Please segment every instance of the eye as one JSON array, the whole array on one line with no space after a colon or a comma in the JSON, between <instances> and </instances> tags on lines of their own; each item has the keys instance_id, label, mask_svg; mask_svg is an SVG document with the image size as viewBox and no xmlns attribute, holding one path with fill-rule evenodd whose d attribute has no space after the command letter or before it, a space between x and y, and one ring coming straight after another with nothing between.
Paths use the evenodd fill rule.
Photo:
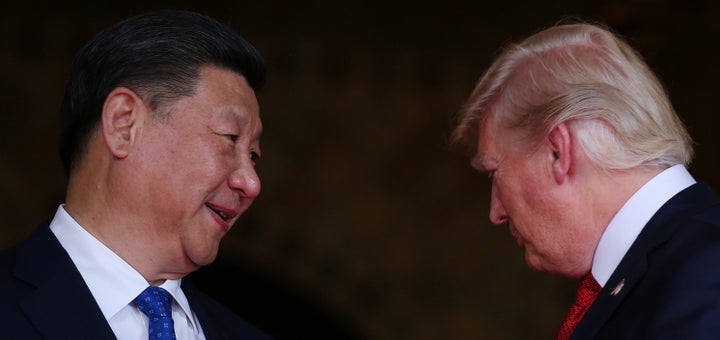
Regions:
<instances>
[{"instance_id":1,"label":"eye","mask_svg":"<svg viewBox=\"0 0 720 340\"><path fill-rule=\"evenodd\" d=\"M224 137L228 138L231 142L235 143L238 139L239 138L238 135L230 134L225 134Z\"/></svg>"},{"instance_id":2,"label":"eye","mask_svg":"<svg viewBox=\"0 0 720 340\"><path fill-rule=\"evenodd\" d=\"M251 151L250 153L250 157L252 161L258 161L256 160L260 159L260 154L254 151Z\"/></svg>"}]
</instances>

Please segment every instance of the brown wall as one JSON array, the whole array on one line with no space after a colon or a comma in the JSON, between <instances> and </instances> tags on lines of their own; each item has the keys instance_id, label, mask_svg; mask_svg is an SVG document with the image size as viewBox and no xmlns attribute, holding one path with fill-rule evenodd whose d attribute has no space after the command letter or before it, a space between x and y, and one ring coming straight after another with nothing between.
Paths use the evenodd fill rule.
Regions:
<instances>
[{"instance_id":1,"label":"brown wall","mask_svg":"<svg viewBox=\"0 0 720 340\"><path fill-rule=\"evenodd\" d=\"M213 275L202 281L230 303L237 295L238 309L250 319L281 334L291 328L289 310L312 326L329 327L326 318L306 316L313 303L348 326L360 339L551 339L572 298L575 283L531 272L505 227L494 227L487 222L489 189L487 179L471 170L465 156L445 149L450 120L500 46L572 14L605 22L626 36L645 56L667 86L676 107L697 142L697 157L690 171L720 191L720 138L714 129L720 121L713 105L719 91L720 65L717 58L720 6L697 0L690 6L674 1L560 1L550 5L532 1L460 2L378 1L352 5L326 1L253 3L204 1L202 6L189 1L173 6L206 12L232 25L261 51L268 63L269 79L259 97L264 124L263 157L258 167L263 183L263 193L222 245L222 273L237 271L252 285L220 287ZM57 112L72 56L95 32L126 15L164 6L160 3L103 7L78 3L66 9L48 9L40 6L9 9L1 11L0 91L3 132L0 136L0 215L7 217L0 225L0 246L4 248L23 238L43 219L50 218L64 195L64 178L56 154Z\"/></svg>"}]
</instances>

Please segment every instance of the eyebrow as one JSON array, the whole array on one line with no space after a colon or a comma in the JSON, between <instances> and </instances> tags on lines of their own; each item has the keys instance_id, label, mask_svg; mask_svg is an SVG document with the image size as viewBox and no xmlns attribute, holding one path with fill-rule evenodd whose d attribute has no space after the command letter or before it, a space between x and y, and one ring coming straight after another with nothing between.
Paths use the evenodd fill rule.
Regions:
<instances>
[{"instance_id":1,"label":"eyebrow","mask_svg":"<svg viewBox=\"0 0 720 340\"><path fill-rule=\"evenodd\" d=\"M473 156L470 162L472 167L478 170L482 171L486 171L486 168L484 164L485 158L484 156L480 154L475 154L477 155Z\"/></svg>"},{"instance_id":2,"label":"eyebrow","mask_svg":"<svg viewBox=\"0 0 720 340\"><path fill-rule=\"evenodd\" d=\"M244 126L249 124L250 120L246 114L244 114L235 107L233 107L222 110L223 114L230 117L238 122L239 124ZM263 131L261 123L260 126L257 130L257 134L256 139L260 139L259 138Z\"/></svg>"},{"instance_id":3,"label":"eyebrow","mask_svg":"<svg viewBox=\"0 0 720 340\"><path fill-rule=\"evenodd\" d=\"M499 166L500 160L491 156L490 158L486 155L477 153L471 160L471 165L477 170L483 172L489 172L495 169Z\"/></svg>"},{"instance_id":4,"label":"eyebrow","mask_svg":"<svg viewBox=\"0 0 720 340\"><path fill-rule=\"evenodd\" d=\"M243 124L247 124L249 120L247 116L241 113L237 108L233 107L227 107L221 109L221 113L227 116L229 116L236 120L240 123Z\"/></svg>"}]
</instances>

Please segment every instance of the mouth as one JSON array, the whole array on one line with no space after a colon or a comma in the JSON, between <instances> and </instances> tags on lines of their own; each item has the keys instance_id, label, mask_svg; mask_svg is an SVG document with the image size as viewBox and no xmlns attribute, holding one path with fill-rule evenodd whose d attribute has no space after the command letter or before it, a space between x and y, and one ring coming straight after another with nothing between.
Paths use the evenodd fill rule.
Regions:
<instances>
[{"instance_id":1,"label":"mouth","mask_svg":"<svg viewBox=\"0 0 720 340\"><path fill-rule=\"evenodd\" d=\"M515 229L511 227L510 230L512 236L516 241L519 247L524 247L524 243L520 235Z\"/></svg>"},{"instance_id":2,"label":"mouth","mask_svg":"<svg viewBox=\"0 0 720 340\"><path fill-rule=\"evenodd\" d=\"M236 215L237 217L237 211L231 208L229 208L209 203L206 203L206 206L223 221L227 223L228 222L232 220Z\"/></svg>"},{"instance_id":3,"label":"mouth","mask_svg":"<svg viewBox=\"0 0 720 340\"><path fill-rule=\"evenodd\" d=\"M524 243L522 239L522 238L516 235L514 235L515 238L518 246L522 248L524 247Z\"/></svg>"}]
</instances>

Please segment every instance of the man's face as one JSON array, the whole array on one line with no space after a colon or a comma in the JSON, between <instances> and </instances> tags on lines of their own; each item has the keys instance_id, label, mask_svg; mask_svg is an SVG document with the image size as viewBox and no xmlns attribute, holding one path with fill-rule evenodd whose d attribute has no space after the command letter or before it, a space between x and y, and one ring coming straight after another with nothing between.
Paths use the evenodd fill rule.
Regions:
<instances>
[{"instance_id":1,"label":"man's face","mask_svg":"<svg viewBox=\"0 0 720 340\"><path fill-rule=\"evenodd\" d=\"M491 222L498 225L507 223L512 234L520 246L525 248L525 260L533 270L566 276L573 276L580 266L587 265L587 250L586 237L583 233L581 214L576 203L573 205L572 195L568 195L567 188L556 183L552 172L553 153L545 144L529 156L526 151L521 151L515 143L508 143L509 137L499 138L489 131L492 123L484 124L480 131L477 156L473 161L474 167L489 174L492 184L491 195L490 218Z\"/></svg>"},{"instance_id":2,"label":"man's face","mask_svg":"<svg viewBox=\"0 0 720 340\"><path fill-rule=\"evenodd\" d=\"M170 254L170 261L181 266L199 266L208 264L215 259L220 241L238 218L249 207L260 191L260 181L254 168L256 159L260 154L259 138L262 129L258 105L254 92L243 77L233 72L213 67L201 68L201 76L195 95L181 99L169 106L169 116L164 119L147 123L142 132L142 146L136 155L136 168L140 183L135 191L140 193L140 207L149 231L147 237L156 237L163 248L163 254Z\"/></svg>"}]
</instances>

